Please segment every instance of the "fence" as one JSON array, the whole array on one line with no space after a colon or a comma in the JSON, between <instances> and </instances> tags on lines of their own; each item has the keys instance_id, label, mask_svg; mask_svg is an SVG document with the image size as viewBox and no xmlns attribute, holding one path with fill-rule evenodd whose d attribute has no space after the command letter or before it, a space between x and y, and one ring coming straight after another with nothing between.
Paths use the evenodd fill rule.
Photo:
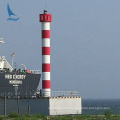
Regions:
<instances>
[{"instance_id":1,"label":"fence","mask_svg":"<svg viewBox=\"0 0 120 120\"><path fill-rule=\"evenodd\" d=\"M5 116L11 112L15 112L22 115L26 113L30 114L30 105L21 105L21 102L20 104L19 99L20 101L19 96L13 99L7 99L5 95L4 98L0 98L0 115L4 115Z\"/></svg>"}]
</instances>

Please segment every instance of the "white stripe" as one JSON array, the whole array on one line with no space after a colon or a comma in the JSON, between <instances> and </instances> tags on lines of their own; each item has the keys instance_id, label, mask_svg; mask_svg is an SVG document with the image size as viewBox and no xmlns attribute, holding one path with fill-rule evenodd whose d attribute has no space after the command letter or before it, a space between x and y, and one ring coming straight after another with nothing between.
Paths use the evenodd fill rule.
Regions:
<instances>
[{"instance_id":1,"label":"white stripe","mask_svg":"<svg viewBox=\"0 0 120 120\"><path fill-rule=\"evenodd\" d=\"M50 22L42 22L41 26L41 30L50 30Z\"/></svg>"},{"instance_id":2,"label":"white stripe","mask_svg":"<svg viewBox=\"0 0 120 120\"><path fill-rule=\"evenodd\" d=\"M41 93L42 91L42 97L50 97L51 95L50 89L42 89Z\"/></svg>"},{"instance_id":3,"label":"white stripe","mask_svg":"<svg viewBox=\"0 0 120 120\"><path fill-rule=\"evenodd\" d=\"M42 63L50 63L50 55L42 55Z\"/></svg>"},{"instance_id":4,"label":"white stripe","mask_svg":"<svg viewBox=\"0 0 120 120\"><path fill-rule=\"evenodd\" d=\"M50 80L50 72L42 72L42 80Z\"/></svg>"},{"instance_id":5,"label":"white stripe","mask_svg":"<svg viewBox=\"0 0 120 120\"><path fill-rule=\"evenodd\" d=\"M42 89L43 93L45 91L50 92L50 89Z\"/></svg>"},{"instance_id":6,"label":"white stripe","mask_svg":"<svg viewBox=\"0 0 120 120\"><path fill-rule=\"evenodd\" d=\"M49 38L46 38L42 39L42 47L50 47L50 39Z\"/></svg>"}]
</instances>

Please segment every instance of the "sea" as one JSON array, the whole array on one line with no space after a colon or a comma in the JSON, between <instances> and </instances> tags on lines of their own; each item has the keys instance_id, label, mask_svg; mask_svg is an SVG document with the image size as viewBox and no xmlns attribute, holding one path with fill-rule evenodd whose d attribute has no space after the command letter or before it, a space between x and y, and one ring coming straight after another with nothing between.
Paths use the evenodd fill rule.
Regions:
<instances>
[{"instance_id":1,"label":"sea","mask_svg":"<svg viewBox=\"0 0 120 120\"><path fill-rule=\"evenodd\" d=\"M82 99L82 114L89 115L103 115L106 110L107 110L111 112L111 114L115 115L120 114L120 99Z\"/></svg>"}]
</instances>

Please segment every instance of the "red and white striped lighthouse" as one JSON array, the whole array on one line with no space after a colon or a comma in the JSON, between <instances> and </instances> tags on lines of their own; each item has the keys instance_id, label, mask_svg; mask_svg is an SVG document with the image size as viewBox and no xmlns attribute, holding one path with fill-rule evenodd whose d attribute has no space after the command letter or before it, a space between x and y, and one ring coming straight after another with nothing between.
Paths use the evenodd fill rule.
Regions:
<instances>
[{"instance_id":1,"label":"red and white striped lighthouse","mask_svg":"<svg viewBox=\"0 0 120 120\"><path fill-rule=\"evenodd\" d=\"M51 96L50 92L51 94L50 89L50 24L52 17L51 19L51 14L46 14L47 11L44 10L44 13L39 15L39 22L41 22L41 29L42 45L42 92L41 90L42 94L42 97L49 97Z\"/></svg>"}]
</instances>

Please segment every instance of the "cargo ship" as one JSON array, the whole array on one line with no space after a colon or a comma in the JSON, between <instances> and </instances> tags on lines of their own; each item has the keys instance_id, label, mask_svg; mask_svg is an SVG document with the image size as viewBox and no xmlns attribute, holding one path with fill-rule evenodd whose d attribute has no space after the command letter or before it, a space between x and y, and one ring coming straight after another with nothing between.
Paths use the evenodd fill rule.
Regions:
<instances>
[{"instance_id":1,"label":"cargo ship","mask_svg":"<svg viewBox=\"0 0 120 120\"><path fill-rule=\"evenodd\" d=\"M25 69L16 69L16 67L13 68L8 62L5 58L5 56L0 56L0 97L4 96L5 95L9 97L17 96L24 97L28 97L36 95L34 94L39 90L37 90L40 80L41 75L39 70L30 70L26 69L26 67L23 68ZM14 56L13 52L11 55L12 59ZM0 43L4 43L1 41L0 39ZM21 65L23 65L22 63Z\"/></svg>"}]
</instances>

